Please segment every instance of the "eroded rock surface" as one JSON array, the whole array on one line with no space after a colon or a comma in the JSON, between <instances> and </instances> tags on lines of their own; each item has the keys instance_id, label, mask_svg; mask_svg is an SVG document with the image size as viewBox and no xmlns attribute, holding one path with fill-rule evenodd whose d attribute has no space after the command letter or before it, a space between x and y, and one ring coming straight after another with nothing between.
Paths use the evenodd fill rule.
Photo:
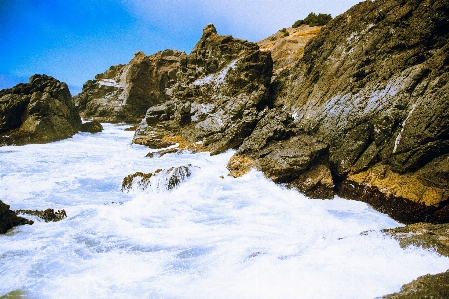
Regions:
<instances>
[{"instance_id":1,"label":"eroded rock surface","mask_svg":"<svg viewBox=\"0 0 449 299\"><path fill-rule=\"evenodd\" d=\"M145 114L147 109L152 106L162 103L168 99L165 91L176 82L178 69L182 61L185 61L186 56L184 52L170 50L166 50L149 56L140 51L135 54L133 59L126 65L121 65L113 66L103 73L96 76L94 80L89 80L84 84L82 92L73 98L79 109L82 116L86 118L93 117L98 120L110 122L139 122Z\"/></svg>"},{"instance_id":2,"label":"eroded rock surface","mask_svg":"<svg viewBox=\"0 0 449 299\"><path fill-rule=\"evenodd\" d=\"M5 89L0 91L0 145L21 145L29 143L46 143L71 137L81 129L81 120L78 112L72 102L72 98L69 90L66 84L46 75L35 75L30 78L29 83L19 84L10 89Z\"/></svg>"},{"instance_id":3,"label":"eroded rock surface","mask_svg":"<svg viewBox=\"0 0 449 299\"><path fill-rule=\"evenodd\" d=\"M103 126L101 124L98 120L91 120L93 121L89 121L82 124L81 131L84 132L97 133L102 131L103 130Z\"/></svg>"},{"instance_id":4,"label":"eroded rock surface","mask_svg":"<svg viewBox=\"0 0 449 299\"><path fill-rule=\"evenodd\" d=\"M259 47L255 44L228 36L220 36L213 25L209 25L204 28L202 37L191 52L181 64L180 70L177 75L177 83L167 90L166 94L169 99L160 105L154 106L149 109L136 132L134 142L156 148L166 147L175 143L164 141L164 137L173 137L177 136L189 143L201 144L213 153L219 153L231 148L237 148L252 131L259 119L259 113L269 102L269 87L272 71L272 61L269 53L259 51Z\"/></svg>"},{"instance_id":5,"label":"eroded rock surface","mask_svg":"<svg viewBox=\"0 0 449 299\"><path fill-rule=\"evenodd\" d=\"M419 221L449 222L449 213L447 209L449 185L448 165L449 141L449 30L449 1L382 0L361 2L330 22L305 46L303 58L293 67L280 73L272 84L273 107L292 117L293 121L280 124L276 130L270 129L270 117L262 127L263 117L250 137L244 141L239 151L254 158L261 146L271 147L272 139L286 139L279 144L289 144L288 138L296 138L299 134L309 136L320 142L328 144L328 163L312 162L316 167L307 175L296 172L299 182L321 181L327 171L317 165L328 167L335 184L335 190L345 197L366 201L400 221L407 223ZM293 129L294 137L278 136ZM274 162L277 158L273 155L262 158ZM299 147L289 153L300 156ZM280 161L269 168L275 169L284 162ZM282 151L281 147L272 152Z\"/></svg>"}]
</instances>

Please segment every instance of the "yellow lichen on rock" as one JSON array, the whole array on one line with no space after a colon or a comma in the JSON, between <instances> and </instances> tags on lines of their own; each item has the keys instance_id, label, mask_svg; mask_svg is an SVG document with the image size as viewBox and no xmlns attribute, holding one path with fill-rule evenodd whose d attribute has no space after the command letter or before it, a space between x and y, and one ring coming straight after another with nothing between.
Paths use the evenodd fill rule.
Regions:
<instances>
[{"instance_id":1,"label":"yellow lichen on rock","mask_svg":"<svg viewBox=\"0 0 449 299\"><path fill-rule=\"evenodd\" d=\"M227 169L231 172L227 175L232 177L237 178L242 176L249 172L255 165L254 164L255 161L251 158L246 156L237 155L233 155L235 156L232 156L227 165Z\"/></svg>"},{"instance_id":2,"label":"yellow lichen on rock","mask_svg":"<svg viewBox=\"0 0 449 299\"><path fill-rule=\"evenodd\" d=\"M430 206L436 205L448 199L449 193L449 188L441 188L426 185L415 173L400 174L393 171L384 165L379 163L367 170L356 174L352 174L348 176L347 180L360 184L363 184L378 188L379 191L385 194L391 194L397 197L401 197L409 200L413 202Z\"/></svg>"}]
</instances>

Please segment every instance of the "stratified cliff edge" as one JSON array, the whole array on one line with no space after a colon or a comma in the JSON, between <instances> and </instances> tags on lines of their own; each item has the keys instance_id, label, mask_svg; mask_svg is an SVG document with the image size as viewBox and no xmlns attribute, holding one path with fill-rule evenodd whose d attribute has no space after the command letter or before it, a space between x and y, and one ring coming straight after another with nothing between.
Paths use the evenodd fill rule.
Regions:
<instances>
[{"instance_id":1,"label":"stratified cliff edge","mask_svg":"<svg viewBox=\"0 0 449 299\"><path fill-rule=\"evenodd\" d=\"M164 91L176 82L176 74L183 59L185 61L186 54L183 52L170 50L166 50L149 56L140 51L135 54L133 59L126 65L119 65L110 67L106 72L97 75L94 80L89 80L84 84L82 92L74 97L74 101L83 117L87 119L92 117L100 121L113 122L139 122L145 114L147 109L153 106L165 102L168 98Z\"/></svg>"},{"instance_id":2,"label":"stratified cliff edge","mask_svg":"<svg viewBox=\"0 0 449 299\"><path fill-rule=\"evenodd\" d=\"M343 197L365 201L396 219L406 223L421 221L436 222L449 222L449 38L449 1L378 0L361 2L330 22L305 48L304 56L295 66L279 75L272 85L275 109L280 113L267 114L271 121L261 120L251 136L245 141L237 154L252 157L254 165L278 181L290 184L300 190L319 191L321 182L325 179L325 194L335 184L334 190ZM301 152L302 147L309 150L311 145L317 148L316 155L308 155L308 162L292 151L280 153L280 149L292 147ZM299 134L305 134L307 138L298 138ZM327 152L322 142L328 145ZM330 181L329 170L334 182ZM278 178L281 172L285 178Z\"/></svg>"},{"instance_id":3,"label":"stratified cliff edge","mask_svg":"<svg viewBox=\"0 0 449 299\"><path fill-rule=\"evenodd\" d=\"M260 112L269 102L269 88L272 72L272 60L269 53L260 51L256 44L227 36L219 36L214 26L210 24L204 28L202 36L190 54L181 62L181 66L177 74L177 82L165 91L169 99L160 105L151 107L147 112L136 132L133 142L150 146L155 148L168 146L176 143L181 139L191 143L199 143L206 149L214 153L219 153L231 148L237 148L252 131L261 116Z\"/></svg>"},{"instance_id":4,"label":"stratified cliff edge","mask_svg":"<svg viewBox=\"0 0 449 299\"><path fill-rule=\"evenodd\" d=\"M21 145L31 143L44 143L51 142L71 137L81 129L81 119L78 112L73 104L70 92L66 84L46 75L35 75L30 78L29 83L21 83L10 89L5 89L0 91L0 146L5 145Z\"/></svg>"}]
</instances>

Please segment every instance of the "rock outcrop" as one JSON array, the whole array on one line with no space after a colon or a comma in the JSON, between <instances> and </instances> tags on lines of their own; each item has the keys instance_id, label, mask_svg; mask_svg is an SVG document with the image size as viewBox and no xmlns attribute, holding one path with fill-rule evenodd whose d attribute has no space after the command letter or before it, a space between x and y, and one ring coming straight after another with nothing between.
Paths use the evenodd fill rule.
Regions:
<instances>
[{"instance_id":1,"label":"rock outcrop","mask_svg":"<svg viewBox=\"0 0 449 299\"><path fill-rule=\"evenodd\" d=\"M413 246L417 246L431 250L434 250L440 254L445 256L449 256L449 224L441 224L418 223L382 231L387 235L390 235L399 241L401 247ZM403 286L400 292L382 297L388 299L416 299L427 298L444 299L449 297L449 271L434 275L426 275L422 276L410 283Z\"/></svg>"},{"instance_id":2,"label":"rock outcrop","mask_svg":"<svg viewBox=\"0 0 449 299\"><path fill-rule=\"evenodd\" d=\"M96 76L94 80L89 80L84 84L82 92L74 97L74 101L83 117L87 119L92 117L98 120L108 122L140 122L148 108L164 102L169 99L165 91L175 83L177 79L176 75L181 62L184 61L186 56L184 52L170 50L166 50L149 56L140 51L135 54L133 59L126 65L121 65L113 66L103 73Z\"/></svg>"},{"instance_id":3,"label":"rock outcrop","mask_svg":"<svg viewBox=\"0 0 449 299\"><path fill-rule=\"evenodd\" d=\"M15 212L11 210L10 211L10 206L4 203L0 200L0 234L4 234L5 233L10 229L16 226L27 224L33 224L33 221L17 216Z\"/></svg>"},{"instance_id":4,"label":"rock outcrop","mask_svg":"<svg viewBox=\"0 0 449 299\"><path fill-rule=\"evenodd\" d=\"M97 133L102 131L103 130L103 126L101 124L98 120L91 120L93 121L89 121L82 124L81 130L82 132Z\"/></svg>"},{"instance_id":5,"label":"rock outcrop","mask_svg":"<svg viewBox=\"0 0 449 299\"><path fill-rule=\"evenodd\" d=\"M267 149L278 142L282 148L287 144L297 142L305 136L305 140L328 144L328 156L322 155L318 162L311 162L310 175L297 172L298 182L317 181L331 173L336 192L344 197L365 201L402 222L409 223L418 221L441 222L449 221L449 87L449 17L449 1L378 0L359 3L327 24L305 47L303 58L293 67L281 73L272 84L273 107L292 117L292 121L278 122L276 129L271 129L273 116L269 113L259 123L251 136L245 140L237 153L257 158L261 143ZM292 164L287 169L296 164L293 157L288 157ZM282 132L295 132L292 138ZM330 186L330 180L324 179L323 184ZM298 147L297 158L303 154ZM258 139L249 146L245 143ZM271 170L265 170L270 177Z\"/></svg>"},{"instance_id":6,"label":"rock outcrop","mask_svg":"<svg viewBox=\"0 0 449 299\"><path fill-rule=\"evenodd\" d=\"M46 75L35 75L30 78L29 83L19 84L10 89L5 89L0 91L0 145L21 145L29 143L46 143L71 137L81 129L81 119L75 107L72 102L72 98L69 90L66 84Z\"/></svg>"},{"instance_id":7,"label":"rock outcrop","mask_svg":"<svg viewBox=\"0 0 449 299\"><path fill-rule=\"evenodd\" d=\"M193 166L189 164L186 166L172 167L168 169L157 169L156 171L148 173L137 172L133 174L129 175L123 179L121 191L124 191L128 192L134 188L145 190L151 188L155 191L164 191L171 190L175 188L181 183L187 180L187 178L191 176L192 172Z\"/></svg>"},{"instance_id":8,"label":"rock outcrop","mask_svg":"<svg viewBox=\"0 0 449 299\"><path fill-rule=\"evenodd\" d=\"M162 104L150 108L136 131L134 142L156 148L166 147L175 143L167 141L167 137L178 137L189 143L201 144L213 153L219 153L231 148L237 148L252 131L260 117L260 111L269 104L269 88L272 72L272 59L268 52L261 52L256 44L227 36L220 36L213 25L209 25L204 28L202 37L188 56L182 61L181 66L177 74L177 82L166 91L166 96L170 99Z\"/></svg>"}]
</instances>

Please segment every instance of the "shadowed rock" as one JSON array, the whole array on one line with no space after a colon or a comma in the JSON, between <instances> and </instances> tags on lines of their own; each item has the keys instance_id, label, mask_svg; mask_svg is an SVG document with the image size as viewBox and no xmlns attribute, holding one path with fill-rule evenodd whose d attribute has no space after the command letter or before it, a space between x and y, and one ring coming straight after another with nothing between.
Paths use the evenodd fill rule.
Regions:
<instances>
[{"instance_id":1,"label":"shadowed rock","mask_svg":"<svg viewBox=\"0 0 449 299\"><path fill-rule=\"evenodd\" d=\"M27 224L33 224L33 221L17 216L15 212L11 210L10 211L10 206L0 201L0 234L4 234L5 233L10 229L16 226Z\"/></svg>"}]
</instances>

